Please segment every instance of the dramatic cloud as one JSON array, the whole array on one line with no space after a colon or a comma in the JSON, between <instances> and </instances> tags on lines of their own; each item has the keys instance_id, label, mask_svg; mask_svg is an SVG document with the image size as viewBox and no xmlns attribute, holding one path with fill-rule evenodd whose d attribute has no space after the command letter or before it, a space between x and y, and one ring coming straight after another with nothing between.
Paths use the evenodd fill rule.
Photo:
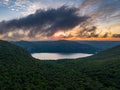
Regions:
<instances>
[{"instance_id":1,"label":"dramatic cloud","mask_svg":"<svg viewBox=\"0 0 120 90\"><path fill-rule=\"evenodd\" d=\"M120 38L119 36L120 32L120 0L69 0L69 2L66 0L16 0L15 1L9 0L0 0L0 5L3 7L8 6L8 9L10 9L10 13L8 14L4 13L2 9L2 11L1 20L7 20L6 16L10 16L18 18L13 20L5 21L0 22L0 39L12 40L15 39L19 40L23 39L27 40L52 39L52 38L57 39L66 39L73 38L73 40L77 38L88 38L86 39L97 38ZM13 14L17 15L17 17L13 15Z\"/></svg>"},{"instance_id":2,"label":"dramatic cloud","mask_svg":"<svg viewBox=\"0 0 120 90\"><path fill-rule=\"evenodd\" d=\"M29 35L30 37L34 37L37 33L39 33L43 36L49 36L53 35L53 33L59 30L64 31L69 30L67 29L71 29L83 22L87 20L89 18L85 16L79 16L77 12L79 10L76 8L71 8L64 6L63 6L57 9L41 10L37 10L35 14L32 14L26 17L18 19L16 19L8 21L4 21L0 23L0 33L2 34L13 31L17 31L21 30L25 31L29 31Z\"/></svg>"},{"instance_id":3,"label":"dramatic cloud","mask_svg":"<svg viewBox=\"0 0 120 90\"><path fill-rule=\"evenodd\" d=\"M120 34L113 34L113 37L116 38L120 38Z\"/></svg>"},{"instance_id":4,"label":"dramatic cloud","mask_svg":"<svg viewBox=\"0 0 120 90\"><path fill-rule=\"evenodd\" d=\"M99 36L96 32L96 27L94 26L92 27L87 27L89 28L84 27L84 29L79 32L79 37L84 38L85 37L89 38L93 38L94 37L95 38Z\"/></svg>"},{"instance_id":5,"label":"dramatic cloud","mask_svg":"<svg viewBox=\"0 0 120 90\"><path fill-rule=\"evenodd\" d=\"M81 14L90 16L94 21L98 25L102 23L107 24L106 22L112 23L114 22L118 22L120 21L119 17L120 19L120 0L83 0L83 2L81 3L79 8L81 8Z\"/></svg>"}]
</instances>

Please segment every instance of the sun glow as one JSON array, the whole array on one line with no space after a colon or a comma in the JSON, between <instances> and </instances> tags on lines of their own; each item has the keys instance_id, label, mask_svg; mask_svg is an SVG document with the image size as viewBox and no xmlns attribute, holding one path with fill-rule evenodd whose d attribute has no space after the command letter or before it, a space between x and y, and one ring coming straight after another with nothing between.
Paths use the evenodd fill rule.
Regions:
<instances>
[{"instance_id":1,"label":"sun glow","mask_svg":"<svg viewBox=\"0 0 120 90\"><path fill-rule=\"evenodd\" d=\"M65 32L61 31L59 31L55 33L54 34L53 36L57 37L66 36Z\"/></svg>"},{"instance_id":2,"label":"sun glow","mask_svg":"<svg viewBox=\"0 0 120 90\"><path fill-rule=\"evenodd\" d=\"M53 40L60 40L64 39L67 35L64 31L58 31L54 33L52 37Z\"/></svg>"}]
</instances>

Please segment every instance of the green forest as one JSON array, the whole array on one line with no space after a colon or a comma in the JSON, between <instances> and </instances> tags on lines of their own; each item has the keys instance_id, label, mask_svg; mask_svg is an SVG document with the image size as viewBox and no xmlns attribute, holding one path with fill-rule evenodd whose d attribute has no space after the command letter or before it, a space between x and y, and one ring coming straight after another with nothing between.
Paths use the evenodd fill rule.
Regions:
<instances>
[{"instance_id":1,"label":"green forest","mask_svg":"<svg viewBox=\"0 0 120 90\"><path fill-rule=\"evenodd\" d=\"M0 90L120 90L120 46L115 47L108 50L103 51L97 54L90 57L79 59L74 59L68 60L70 59L65 60L47 61L43 61L32 58L32 57L27 51L22 48L5 41L0 41Z\"/></svg>"}]
</instances>

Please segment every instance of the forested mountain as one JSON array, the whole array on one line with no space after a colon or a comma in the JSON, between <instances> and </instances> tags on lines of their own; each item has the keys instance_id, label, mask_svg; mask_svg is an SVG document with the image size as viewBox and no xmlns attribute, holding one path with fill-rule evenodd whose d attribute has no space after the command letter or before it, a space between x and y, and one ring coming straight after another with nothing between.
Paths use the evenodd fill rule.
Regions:
<instances>
[{"instance_id":1,"label":"forested mountain","mask_svg":"<svg viewBox=\"0 0 120 90\"><path fill-rule=\"evenodd\" d=\"M31 53L46 53L44 52L51 53L95 53L100 51L101 50L97 48L92 46L93 45L83 44L79 43L75 41L71 41L61 40L59 41L32 41L34 42L30 41L25 41L11 42L14 44L22 47L29 51Z\"/></svg>"},{"instance_id":2,"label":"forested mountain","mask_svg":"<svg viewBox=\"0 0 120 90\"><path fill-rule=\"evenodd\" d=\"M116 46L120 45L120 41L76 41L82 44L87 44L100 49L103 50L105 50Z\"/></svg>"},{"instance_id":3,"label":"forested mountain","mask_svg":"<svg viewBox=\"0 0 120 90\"><path fill-rule=\"evenodd\" d=\"M10 43L12 43L19 46L24 48L25 49L29 52L32 53L39 53L43 52L42 53L46 52L59 53L94 53L108 49L114 47L118 45L120 45L120 41L71 41L61 40L59 41L15 41Z\"/></svg>"},{"instance_id":4,"label":"forested mountain","mask_svg":"<svg viewBox=\"0 0 120 90\"><path fill-rule=\"evenodd\" d=\"M23 49L17 46L16 46L4 41L0 41L0 90L120 90L120 46L115 47L111 49L104 51L90 57L79 59L66 60L48 61L43 61L37 60L31 57L29 53Z\"/></svg>"}]
</instances>

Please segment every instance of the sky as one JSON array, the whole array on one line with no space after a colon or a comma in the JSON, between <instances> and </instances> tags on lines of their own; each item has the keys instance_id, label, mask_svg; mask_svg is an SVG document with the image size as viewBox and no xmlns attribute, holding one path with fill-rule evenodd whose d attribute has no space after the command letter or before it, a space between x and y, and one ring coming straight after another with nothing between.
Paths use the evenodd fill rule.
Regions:
<instances>
[{"instance_id":1,"label":"sky","mask_svg":"<svg viewBox=\"0 0 120 90\"><path fill-rule=\"evenodd\" d=\"M17 41L22 40L36 41L37 40L120 40L120 0L0 0L0 39L3 40Z\"/></svg>"}]
</instances>

